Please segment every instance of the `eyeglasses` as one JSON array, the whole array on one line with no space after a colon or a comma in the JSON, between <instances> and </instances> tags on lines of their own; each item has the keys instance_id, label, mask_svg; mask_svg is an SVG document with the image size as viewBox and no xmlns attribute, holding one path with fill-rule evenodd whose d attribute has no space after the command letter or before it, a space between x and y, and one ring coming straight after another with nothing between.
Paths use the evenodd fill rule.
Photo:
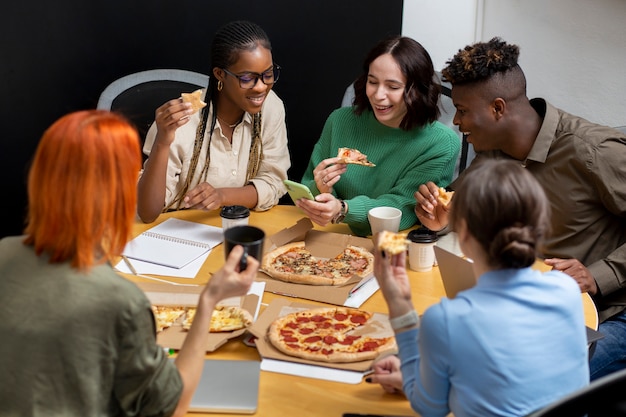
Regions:
<instances>
[{"instance_id":1,"label":"eyeglasses","mask_svg":"<svg viewBox=\"0 0 626 417\"><path fill-rule=\"evenodd\" d=\"M243 75L238 75L224 68L223 67L223 71L229 75L235 77L239 80L239 84L242 89L251 89L255 87L259 79L266 85L272 85L278 81L281 67L275 64L273 68L260 74L260 73L247 72L242 74Z\"/></svg>"}]
</instances>

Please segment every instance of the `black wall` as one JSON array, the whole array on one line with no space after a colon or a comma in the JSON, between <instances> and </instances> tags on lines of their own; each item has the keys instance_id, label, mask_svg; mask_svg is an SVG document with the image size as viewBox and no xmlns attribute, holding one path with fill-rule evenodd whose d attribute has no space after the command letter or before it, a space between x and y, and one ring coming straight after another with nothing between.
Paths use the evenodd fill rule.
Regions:
<instances>
[{"instance_id":1,"label":"black wall","mask_svg":"<svg viewBox=\"0 0 626 417\"><path fill-rule=\"evenodd\" d=\"M289 142L292 164L289 176L299 181L328 114L340 104L345 88L358 74L365 54L374 43L385 36L401 34L402 0L269 0L263 1L231 0L220 2L209 0L58 0L52 1L36 0L11 2L4 5L0 17L0 111L2 126L0 141L0 165L4 181L0 236L22 233L26 203L26 177L29 161L44 130L63 114L80 109L95 108L100 92L115 79L133 72L156 68L181 68L210 74L209 48L215 29L228 21L242 19L254 21L264 27L272 42L274 60L284 68L275 89L286 105Z\"/></svg>"}]
</instances>

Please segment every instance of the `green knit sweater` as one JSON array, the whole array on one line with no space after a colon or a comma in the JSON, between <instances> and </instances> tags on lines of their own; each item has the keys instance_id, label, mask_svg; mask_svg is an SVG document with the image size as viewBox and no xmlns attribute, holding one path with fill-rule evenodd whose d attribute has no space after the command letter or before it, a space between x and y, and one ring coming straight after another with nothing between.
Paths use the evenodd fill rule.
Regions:
<instances>
[{"instance_id":1,"label":"green knit sweater","mask_svg":"<svg viewBox=\"0 0 626 417\"><path fill-rule=\"evenodd\" d=\"M319 193L313 178L313 170L323 160L337 155L339 147L355 148L366 154L376 167L349 165L347 171L333 187L333 194L347 202L349 211L344 221L356 235L365 236L371 234L371 229L366 215L371 208L381 206L392 206L402 210L401 230L411 227L417 220L414 210L415 202L413 195L420 185L430 181L444 188L451 182L460 148L460 139L453 130L438 122L408 131L397 128L390 128L378 122L372 112L366 111L360 116L355 115L352 108L346 107L333 111L326 122L321 135L313 150L307 169L301 181L310 188L314 194Z\"/></svg>"}]
</instances>

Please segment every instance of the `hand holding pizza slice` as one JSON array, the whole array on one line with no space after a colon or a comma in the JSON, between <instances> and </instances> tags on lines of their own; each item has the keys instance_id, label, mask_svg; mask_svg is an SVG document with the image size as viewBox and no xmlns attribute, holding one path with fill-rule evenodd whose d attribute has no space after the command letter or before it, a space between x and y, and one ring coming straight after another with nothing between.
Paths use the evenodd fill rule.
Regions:
<instances>
[{"instance_id":1,"label":"hand holding pizza slice","mask_svg":"<svg viewBox=\"0 0 626 417\"><path fill-rule=\"evenodd\" d=\"M207 104L206 102L202 101L201 97L202 93L202 89L199 89L191 93L181 93L181 97L183 101L191 103L193 113L195 113L206 106Z\"/></svg>"},{"instance_id":2,"label":"hand holding pizza slice","mask_svg":"<svg viewBox=\"0 0 626 417\"><path fill-rule=\"evenodd\" d=\"M443 187L439 187L438 192L438 202L447 208L453 196L454 192L455 191L446 191Z\"/></svg>"},{"instance_id":3,"label":"hand holding pizza slice","mask_svg":"<svg viewBox=\"0 0 626 417\"><path fill-rule=\"evenodd\" d=\"M341 159L340 163L349 164L354 164L371 167L377 166L368 160L366 155L356 149L343 147L339 148L337 157Z\"/></svg>"}]
</instances>

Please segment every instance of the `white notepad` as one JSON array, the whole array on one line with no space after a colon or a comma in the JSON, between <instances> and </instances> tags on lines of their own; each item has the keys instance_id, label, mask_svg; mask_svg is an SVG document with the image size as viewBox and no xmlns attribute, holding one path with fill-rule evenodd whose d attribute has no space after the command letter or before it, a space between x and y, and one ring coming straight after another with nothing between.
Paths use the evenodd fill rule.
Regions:
<instances>
[{"instance_id":1,"label":"white notepad","mask_svg":"<svg viewBox=\"0 0 626 417\"><path fill-rule=\"evenodd\" d=\"M181 268L198 258L223 241L223 233L222 228L173 218L169 218L162 223L149 229L133 239L126 245L123 255L129 258L173 268Z\"/></svg>"}]
</instances>

